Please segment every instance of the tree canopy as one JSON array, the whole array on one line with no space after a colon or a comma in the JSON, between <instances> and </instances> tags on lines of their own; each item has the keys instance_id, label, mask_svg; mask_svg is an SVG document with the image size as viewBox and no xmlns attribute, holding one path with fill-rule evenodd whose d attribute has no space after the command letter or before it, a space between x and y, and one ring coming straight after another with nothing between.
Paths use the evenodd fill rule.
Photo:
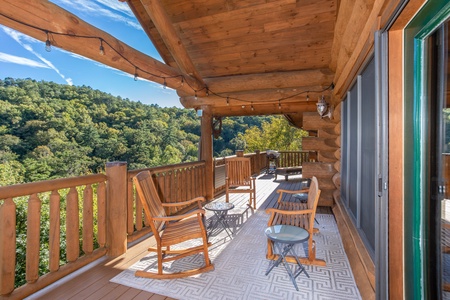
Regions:
<instances>
[{"instance_id":1,"label":"tree canopy","mask_svg":"<svg viewBox=\"0 0 450 300\"><path fill-rule=\"evenodd\" d=\"M0 185L90 174L103 171L105 163L109 161L127 161L130 169L141 168L192 161L198 160L198 144L200 137L200 120L194 111L174 107L167 108L135 102L84 86L72 86L28 79L6 78L0 81ZM237 149L249 152L256 150L275 149L281 150L299 149L301 142L299 130L293 129L282 117L263 116L259 117L236 117L224 118L221 135L214 142L214 157L233 155Z\"/></svg>"}]
</instances>

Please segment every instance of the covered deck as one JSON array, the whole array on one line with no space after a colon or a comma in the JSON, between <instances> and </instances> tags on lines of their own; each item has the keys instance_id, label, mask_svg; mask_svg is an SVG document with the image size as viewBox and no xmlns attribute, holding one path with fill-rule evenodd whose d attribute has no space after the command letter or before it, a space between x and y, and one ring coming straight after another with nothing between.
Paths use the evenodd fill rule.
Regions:
<instances>
[{"instance_id":1,"label":"covered deck","mask_svg":"<svg viewBox=\"0 0 450 300\"><path fill-rule=\"evenodd\" d=\"M174 299L164 295L156 294L110 282L112 278L128 268L148 254L147 248L155 245L153 237L146 236L130 243L125 254L112 258L103 257L98 260L32 295L27 299ZM345 248L353 252L347 254L362 299L374 299L374 292L367 275L359 276L365 272L364 267L359 260L359 255L355 255L352 239L343 219L338 210L327 207L319 207L317 213L322 214L334 214L340 231L345 231L341 236ZM257 211L263 211L267 208L272 207L276 204L278 196L276 189L301 189L303 181L301 175L290 176L289 181L281 180L274 181L274 174L261 173L257 179L257 191L256 195ZM256 212L247 207L248 195L244 194L235 194L229 200L242 211L246 210L247 218ZM224 201L226 195L222 194L216 197L213 201ZM301 276L296 281L301 282ZM287 274L285 279L289 281ZM265 243L260 246L266 247ZM246 224L242 226L252 226Z\"/></svg>"}]
</instances>

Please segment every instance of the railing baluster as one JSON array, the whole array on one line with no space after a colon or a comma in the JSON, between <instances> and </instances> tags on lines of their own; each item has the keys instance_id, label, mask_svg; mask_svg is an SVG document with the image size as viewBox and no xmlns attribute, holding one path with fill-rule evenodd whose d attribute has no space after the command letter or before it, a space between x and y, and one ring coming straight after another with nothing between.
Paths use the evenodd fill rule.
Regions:
<instances>
[{"instance_id":1,"label":"railing baluster","mask_svg":"<svg viewBox=\"0 0 450 300\"><path fill-rule=\"evenodd\" d=\"M82 246L85 254L91 254L93 251L93 191L91 185L86 185L83 194L83 220L82 218L83 226L83 242Z\"/></svg>"},{"instance_id":2,"label":"railing baluster","mask_svg":"<svg viewBox=\"0 0 450 300\"><path fill-rule=\"evenodd\" d=\"M41 202L37 194L31 194L28 201L27 222L27 230L26 263L26 279L28 283L33 283L38 279L39 275L39 260L40 238L40 222Z\"/></svg>"},{"instance_id":3,"label":"railing baluster","mask_svg":"<svg viewBox=\"0 0 450 300\"><path fill-rule=\"evenodd\" d=\"M98 229L97 238L99 245L100 248L104 248L106 243L106 185L103 181L98 184L97 191L97 213Z\"/></svg>"},{"instance_id":4,"label":"railing baluster","mask_svg":"<svg viewBox=\"0 0 450 300\"><path fill-rule=\"evenodd\" d=\"M0 265L2 266L0 269L0 295L8 294L14 290L15 273L16 241L16 206L12 199L13 198L7 198L0 206Z\"/></svg>"},{"instance_id":5,"label":"railing baluster","mask_svg":"<svg viewBox=\"0 0 450 300\"><path fill-rule=\"evenodd\" d=\"M57 190L53 190L50 196L50 226L49 249L49 266L50 272L54 272L59 269L60 257L60 195Z\"/></svg>"},{"instance_id":6,"label":"railing baluster","mask_svg":"<svg viewBox=\"0 0 450 300\"><path fill-rule=\"evenodd\" d=\"M130 235L134 232L134 216L133 218L134 213L133 206L134 200L135 200L133 196L134 194L132 177L129 177L129 179L127 185L127 234ZM136 218L136 227L138 223L137 219ZM136 212L138 212L137 207L136 208Z\"/></svg>"},{"instance_id":7,"label":"railing baluster","mask_svg":"<svg viewBox=\"0 0 450 300\"><path fill-rule=\"evenodd\" d=\"M136 192L135 196L136 194L136 230L138 231L142 229L143 227L143 222L142 218L143 214L143 209L141 201L138 194Z\"/></svg>"},{"instance_id":8,"label":"railing baluster","mask_svg":"<svg viewBox=\"0 0 450 300\"><path fill-rule=\"evenodd\" d=\"M79 212L78 197L78 193L75 187L71 187L67 197L66 229L67 235L67 250L66 248L67 260L68 262L72 262L76 260L79 256Z\"/></svg>"}]
</instances>

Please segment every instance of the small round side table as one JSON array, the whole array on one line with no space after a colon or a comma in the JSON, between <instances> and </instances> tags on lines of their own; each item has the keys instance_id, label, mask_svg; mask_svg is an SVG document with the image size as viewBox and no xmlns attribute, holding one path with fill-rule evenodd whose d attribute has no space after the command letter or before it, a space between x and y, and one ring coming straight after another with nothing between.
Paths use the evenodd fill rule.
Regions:
<instances>
[{"instance_id":1,"label":"small round side table","mask_svg":"<svg viewBox=\"0 0 450 300\"><path fill-rule=\"evenodd\" d=\"M272 262L264 275L268 275L274 267L277 267L281 263L283 264L293 284L297 291L299 290L295 279L303 272L309 279L309 275L299 260L297 255L293 247L296 244L306 242L309 238L309 233L305 229L289 225L274 225L265 229L265 233L268 239L273 241L275 250L279 253L278 259ZM294 257L297 262L292 271L286 260L288 254Z\"/></svg>"}]
</instances>

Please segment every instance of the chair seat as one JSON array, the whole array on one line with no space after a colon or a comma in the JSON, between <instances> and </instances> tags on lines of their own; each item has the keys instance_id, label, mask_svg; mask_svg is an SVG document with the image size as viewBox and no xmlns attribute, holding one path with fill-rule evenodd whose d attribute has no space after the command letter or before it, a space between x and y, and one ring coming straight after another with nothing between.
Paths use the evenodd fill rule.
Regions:
<instances>
[{"instance_id":1,"label":"chair seat","mask_svg":"<svg viewBox=\"0 0 450 300\"><path fill-rule=\"evenodd\" d=\"M162 234L161 239L161 246L168 246L180 243L188 240L202 237L202 231L196 216L195 216L179 221L172 223L168 223L165 228Z\"/></svg>"}]
</instances>

